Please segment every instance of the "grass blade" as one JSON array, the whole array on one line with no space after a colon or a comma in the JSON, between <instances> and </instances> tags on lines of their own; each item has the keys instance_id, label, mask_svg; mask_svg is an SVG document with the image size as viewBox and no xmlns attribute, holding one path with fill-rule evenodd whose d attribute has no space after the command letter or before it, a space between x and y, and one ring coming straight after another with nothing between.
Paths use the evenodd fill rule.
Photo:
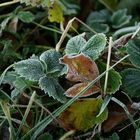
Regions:
<instances>
[{"instance_id":1,"label":"grass blade","mask_svg":"<svg viewBox=\"0 0 140 140\"><path fill-rule=\"evenodd\" d=\"M107 95L104 100L101 107L99 114L98 113L97 117L101 115L104 111L109 103L112 97L113 96Z\"/></svg>"},{"instance_id":2,"label":"grass blade","mask_svg":"<svg viewBox=\"0 0 140 140\"><path fill-rule=\"evenodd\" d=\"M113 96L111 100L113 101L123 108L128 117L132 123L134 127L134 128L138 128L134 120L133 119L132 115L130 114L128 109L125 104L116 98L114 97Z\"/></svg>"}]
</instances>

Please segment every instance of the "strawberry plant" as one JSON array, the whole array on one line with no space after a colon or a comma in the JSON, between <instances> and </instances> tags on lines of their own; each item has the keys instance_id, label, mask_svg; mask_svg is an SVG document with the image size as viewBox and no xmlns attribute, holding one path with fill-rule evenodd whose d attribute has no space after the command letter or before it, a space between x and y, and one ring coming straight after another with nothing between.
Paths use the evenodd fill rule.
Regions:
<instances>
[{"instance_id":1,"label":"strawberry plant","mask_svg":"<svg viewBox=\"0 0 140 140\"><path fill-rule=\"evenodd\" d=\"M140 84L140 66L139 62L140 58L140 44L138 8L139 1L129 2L126 0L118 1L107 0L91 1L79 0L75 1L71 0L66 1L62 0L14 0L0 3L0 45L1 55L0 70L1 74L0 81L0 139L13 140L40 140L47 139L52 140L58 139L62 140L71 139L103 139L107 140L122 139L134 139L138 140L140 137L140 118L139 114L140 106L139 98Z\"/></svg>"}]
</instances>

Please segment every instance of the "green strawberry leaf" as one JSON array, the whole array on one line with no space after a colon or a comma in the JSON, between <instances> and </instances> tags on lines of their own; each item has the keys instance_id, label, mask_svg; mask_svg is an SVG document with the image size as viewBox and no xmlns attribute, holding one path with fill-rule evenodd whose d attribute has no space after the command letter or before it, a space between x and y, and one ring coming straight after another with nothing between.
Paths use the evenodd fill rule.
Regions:
<instances>
[{"instance_id":1,"label":"green strawberry leaf","mask_svg":"<svg viewBox=\"0 0 140 140\"><path fill-rule=\"evenodd\" d=\"M52 97L57 100L63 103L66 101L66 97L64 95L65 90L64 92L64 90L57 81L57 80L51 77L47 77L45 76L41 78L40 78L39 82L39 86L40 86L43 91L44 89L44 92L50 96L51 97Z\"/></svg>"},{"instance_id":2,"label":"green strawberry leaf","mask_svg":"<svg viewBox=\"0 0 140 140\"><path fill-rule=\"evenodd\" d=\"M40 55L40 60L44 63L46 71L46 73L54 76L59 76L60 73L62 75L63 74L62 71L64 66L63 65L59 63L59 58L61 57L60 53L56 51L53 49L46 51Z\"/></svg>"},{"instance_id":3,"label":"green strawberry leaf","mask_svg":"<svg viewBox=\"0 0 140 140\"><path fill-rule=\"evenodd\" d=\"M127 13L127 9L123 9L119 10L113 13L112 18L111 16L111 21L113 25L113 28L119 28L129 23L131 18L132 18L132 16L125 14Z\"/></svg>"},{"instance_id":4,"label":"green strawberry leaf","mask_svg":"<svg viewBox=\"0 0 140 140\"><path fill-rule=\"evenodd\" d=\"M138 128L137 130L136 128L135 139L135 140L139 140L140 138L140 128Z\"/></svg>"},{"instance_id":5,"label":"green strawberry leaf","mask_svg":"<svg viewBox=\"0 0 140 140\"><path fill-rule=\"evenodd\" d=\"M81 48L86 44L86 40L84 39L84 35L86 34L82 33L84 34L81 34L71 38L68 42L66 46L65 53L68 54L77 54L81 52Z\"/></svg>"},{"instance_id":6,"label":"green strawberry leaf","mask_svg":"<svg viewBox=\"0 0 140 140\"><path fill-rule=\"evenodd\" d=\"M32 22L35 18L35 17L31 12L27 11L20 11L17 15L18 18L23 22L28 23Z\"/></svg>"},{"instance_id":7,"label":"green strawberry leaf","mask_svg":"<svg viewBox=\"0 0 140 140\"><path fill-rule=\"evenodd\" d=\"M89 39L85 45L84 45L82 49L82 53L83 53L88 56L93 60L95 60L100 56L102 51L105 49L106 43L106 36L103 34L98 34L96 35L95 35Z\"/></svg>"},{"instance_id":8,"label":"green strawberry leaf","mask_svg":"<svg viewBox=\"0 0 140 140\"><path fill-rule=\"evenodd\" d=\"M132 63L133 64L137 67L140 68L140 39L135 38L129 41L128 42L126 45L126 49L128 54L130 54L130 57L129 58Z\"/></svg>"},{"instance_id":9,"label":"green strawberry leaf","mask_svg":"<svg viewBox=\"0 0 140 140\"><path fill-rule=\"evenodd\" d=\"M112 68L109 72L108 77L107 92L108 94L112 94L116 92L118 90L119 90L121 83L122 85L121 78L121 77L119 73L113 69ZM104 72L106 69L106 64L102 62L98 62L98 66L99 70L100 73ZM100 81L102 89L103 91L104 87L105 77L106 76L102 77Z\"/></svg>"},{"instance_id":10,"label":"green strawberry leaf","mask_svg":"<svg viewBox=\"0 0 140 140\"><path fill-rule=\"evenodd\" d=\"M107 33L109 30L109 26L108 25L103 23L94 22L90 25L89 26L98 33Z\"/></svg>"},{"instance_id":11,"label":"green strawberry leaf","mask_svg":"<svg viewBox=\"0 0 140 140\"><path fill-rule=\"evenodd\" d=\"M122 73L122 80L123 86L128 95L132 97L140 97L140 70L138 69L132 68L131 68L124 70Z\"/></svg>"},{"instance_id":12,"label":"green strawberry leaf","mask_svg":"<svg viewBox=\"0 0 140 140\"><path fill-rule=\"evenodd\" d=\"M99 10L101 11L97 11L91 12L87 18L86 23L89 25L93 23L93 22L102 23L103 23L107 21L109 16L110 16L109 12L106 10Z\"/></svg>"},{"instance_id":13,"label":"green strawberry leaf","mask_svg":"<svg viewBox=\"0 0 140 140\"><path fill-rule=\"evenodd\" d=\"M23 60L16 63L15 64L14 68L17 73L18 74L22 77L24 77L26 79L33 81L37 81L42 77L45 75L43 69L41 62L37 59L26 59L28 60Z\"/></svg>"}]
</instances>

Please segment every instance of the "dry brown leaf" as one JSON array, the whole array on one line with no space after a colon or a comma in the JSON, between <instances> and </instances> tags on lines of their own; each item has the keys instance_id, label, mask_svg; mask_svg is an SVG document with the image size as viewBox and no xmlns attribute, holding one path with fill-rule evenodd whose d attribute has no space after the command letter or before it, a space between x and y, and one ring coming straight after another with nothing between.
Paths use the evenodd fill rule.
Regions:
<instances>
[{"instance_id":1,"label":"dry brown leaf","mask_svg":"<svg viewBox=\"0 0 140 140\"><path fill-rule=\"evenodd\" d=\"M60 63L64 64L68 66L68 73L66 78L71 81L72 81L79 82L77 81L84 82L89 82L95 79L99 74L99 73L96 63L89 58L90 57L83 55L85 54L81 54L77 55L68 55L62 56L64 57L60 59Z\"/></svg>"},{"instance_id":2,"label":"dry brown leaf","mask_svg":"<svg viewBox=\"0 0 140 140\"><path fill-rule=\"evenodd\" d=\"M118 125L124 121L125 121L129 118L128 117L123 109L118 105L114 103L111 103L108 108L108 118L102 125L102 129L104 132L108 132L112 130L114 127ZM135 112L134 109L131 108L131 104L129 104L131 103L127 104L127 107L131 115L132 113L132 116Z\"/></svg>"},{"instance_id":3,"label":"dry brown leaf","mask_svg":"<svg viewBox=\"0 0 140 140\"><path fill-rule=\"evenodd\" d=\"M89 58L90 57L83 55L85 54L80 54L76 55L68 55L62 56L64 57L60 59L60 63L67 65L68 69L68 72L66 77L69 81L80 82L82 83L79 83L70 88L66 91L65 95L69 97L73 97L74 96L84 88L88 85L87 84L93 80L98 77L99 73L96 63ZM91 95L100 91L100 84L98 81L94 86L87 90L81 97L85 97Z\"/></svg>"},{"instance_id":4,"label":"dry brown leaf","mask_svg":"<svg viewBox=\"0 0 140 140\"><path fill-rule=\"evenodd\" d=\"M76 84L70 88L65 92L65 95L69 97L73 97L84 88L89 84L86 83L80 83ZM94 85L94 86L85 91L81 96L82 97L86 97L90 95L94 94L100 91L100 88L98 86Z\"/></svg>"}]
</instances>

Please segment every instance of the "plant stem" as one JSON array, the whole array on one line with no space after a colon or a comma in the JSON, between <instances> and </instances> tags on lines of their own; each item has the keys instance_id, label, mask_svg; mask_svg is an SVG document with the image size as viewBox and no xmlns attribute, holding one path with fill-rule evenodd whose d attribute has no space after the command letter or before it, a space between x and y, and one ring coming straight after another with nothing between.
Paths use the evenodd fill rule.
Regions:
<instances>
[{"instance_id":1,"label":"plant stem","mask_svg":"<svg viewBox=\"0 0 140 140\"><path fill-rule=\"evenodd\" d=\"M7 6L13 4L20 2L20 0L13 0L13 1L1 3L0 6L1 7Z\"/></svg>"},{"instance_id":2,"label":"plant stem","mask_svg":"<svg viewBox=\"0 0 140 140\"><path fill-rule=\"evenodd\" d=\"M10 138L12 140L14 140L15 134L14 128L12 124L10 111L8 106L6 102L1 100L0 103L2 109L5 115L10 127L9 126Z\"/></svg>"},{"instance_id":3,"label":"plant stem","mask_svg":"<svg viewBox=\"0 0 140 140\"><path fill-rule=\"evenodd\" d=\"M36 97L36 92L33 92L33 93L31 97L27 107L24 115L21 123L18 130L16 139L18 140L18 136L21 130L24 123L25 123L30 110L34 101L35 95Z\"/></svg>"},{"instance_id":4,"label":"plant stem","mask_svg":"<svg viewBox=\"0 0 140 140\"><path fill-rule=\"evenodd\" d=\"M56 51L59 51L60 48L62 43L63 43L64 40L67 35L67 33L70 28L72 24L75 19L76 18L74 18L70 20L67 25L63 33L62 34L62 35L59 41L56 45Z\"/></svg>"},{"instance_id":5,"label":"plant stem","mask_svg":"<svg viewBox=\"0 0 140 140\"><path fill-rule=\"evenodd\" d=\"M0 19L5 18L11 15L12 14L7 13L9 14L6 14L0 15Z\"/></svg>"},{"instance_id":6,"label":"plant stem","mask_svg":"<svg viewBox=\"0 0 140 140\"><path fill-rule=\"evenodd\" d=\"M11 122L12 121L18 124L21 124L21 121L17 119L13 118L11 118ZM0 116L1 119L6 119L6 116ZM1 125L0 124L0 126L1 126Z\"/></svg>"},{"instance_id":7,"label":"plant stem","mask_svg":"<svg viewBox=\"0 0 140 140\"><path fill-rule=\"evenodd\" d=\"M75 17L70 20L69 21L61 37L59 41L56 45L56 51L59 51L60 48L62 43L63 43L64 40L67 35L67 33L72 26L72 24L74 21L75 20L76 20L84 26L89 30L95 34L97 34L97 32L95 31L87 25L82 21L79 19Z\"/></svg>"},{"instance_id":8,"label":"plant stem","mask_svg":"<svg viewBox=\"0 0 140 140\"><path fill-rule=\"evenodd\" d=\"M2 96L2 94L9 100L13 103L14 106L15 104L15 106L19 112L22 117L23 117L23 115L21 111L18 107L17 105L16 107L14 100L10 97L7 93L0 89L0 93Z\"/></svg>"},{"instance_id":9,"label":"plant stem","mask_svg":"<svg viewBox=\"0 0 140 140\"><path fill-rule=\"evenodd\" d=\"M59 140L65 140L70 136L74 134L75 132L76 131L72 130L70 131L69 131L62 136Z\"/></svg>"},{"instance_id":10,"label":"plant stem","mask_svg":"<svg viewBox=\"0 0 140 140\"><path fill-rule=\"evenodd\" d=\"M11 65L7 67L1 75L0 78L0 85L1 85L3 80L5 76L7 71L15 65L16 64L11 64Z\"/></svg>"},{"instance_id":11,"label":"plant stem","mask_svg":"<svg viewBox=\"0 0 140 140\"><path fill-rule=\"evenodd\" d=\"M133 39L137 34L140 30L140 27L138 27L138 28L133 34L131 38Z\"/></svg>"},{"instance_id":12,"label":"plant stem","mask_svg":"<svg viewBox=\"0 0 140 140\"><path fill-rule=\"evenodd\" d=\"M139 24L135 26L126 27L118 30L114 33L113 38L114 39L115 39L119 36L123 34L131 33L136 31L140 26Z\"/></svg>"},{"instance_id":13,"label":"plant stem","mask_svg":"<svg viewBox=\"0 0 140 140\"><path fill-rule=\"evenodd\" d=\"M84 26L90 31L94 34L96 34L98 33L89 26L79 19L75 17L76 20Z\"/></svg>"},{"instance_id":14,"label":"plant stem","mask_svg":"<svg viewBox=\"0 0 140 140\"><path fill-rule=\"evenodd\" d=\"M112 38L111 36L109 40L108 53L107 63L106 70L107 71L106 74L105 78L104 91L104 97L106 95L107 89L108 78L109 70L108 72L110 65L111 51L112 45L113 43L112 42Z\"/></svg>"},{"instance_id":15,"label":"plant stem","mask_svg":"<svg viewBox=\"0 0 140 140\"><path fill-rule=\"evenodd\" d=\"M128 109L125 104L116 98L114 97L113 96L111 100L115 102L124 109L125 112L128 117L132 123L135 129L139 128L138 127L135 122L131 114L130 114Z\"/></svg>"},{"instance_id":16,"label":"plant stem","mask_svg":"<svg viewBox=\"0 0 140 140\"><path fill-rule=\"evenodd\" d=\"M37 25L37 26L42 28L43 29L55 32L59 34L62 34L62 32L58 30L48 27L42 25L36 22L31 22L36 25Z\"/></svg>"},{"instance_id":17,"label":"plant stem","mask_svg":"<svg viewBox=\"0 0 140 140\"><path fill-rule=\"evenodd\" d=\"M51 112L40 103L36 100L34 100L34 103L38 105L40 107L47 113L51 116L52 116L53 119L58 123L60 122L55 118ZM23 94L26 98L30 99L30 98L27 94L23 93Z\"/></svg>"}]
</instances>

